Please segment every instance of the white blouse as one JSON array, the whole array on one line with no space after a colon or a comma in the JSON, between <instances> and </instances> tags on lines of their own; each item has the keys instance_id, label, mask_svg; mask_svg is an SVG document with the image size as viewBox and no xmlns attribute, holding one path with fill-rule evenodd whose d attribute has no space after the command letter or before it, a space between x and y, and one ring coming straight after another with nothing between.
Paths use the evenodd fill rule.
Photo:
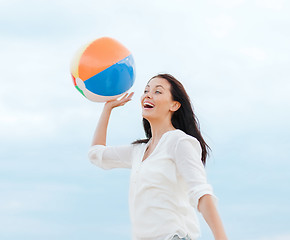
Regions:
<instances>
[{"instance_id":1,"label":"white blouse","mask_svg":"<svg viewBox=\"0 0 290 240\"><path fill-rule=\"evenodd\" d=\"M199 199L206 194L213 195L212 187L207 182L205 170L201 160L201 147L197 139L184 133L183 131L177 129L164 133L158 143L153 152L143 162L142 160L148 144L133 144L126 146L110 146L96 145L91 147L89 151L89 158L92 163L104 169L121 168L131 168L129 199L129 204L132 227L132 240L166 240L177 234L181 237L189 236L193 240L197 239L200 234L200 228L196 212Z\"/></svg>"}]
</instances>

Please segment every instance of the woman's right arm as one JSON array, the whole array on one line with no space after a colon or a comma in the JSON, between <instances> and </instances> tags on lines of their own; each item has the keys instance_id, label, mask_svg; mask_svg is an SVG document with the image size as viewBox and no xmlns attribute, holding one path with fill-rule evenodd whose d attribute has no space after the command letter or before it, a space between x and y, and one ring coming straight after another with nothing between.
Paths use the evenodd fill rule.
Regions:
<instances>
[{"instance_id":1,"label":"woman's right arm","mask_svg":"<svg viewBox=\"0 0 290 240\"><path fill-rule=\"evenodd\" d=\"M106 141L107 129L111 112L113 108L125 105L127 102L131 100L134 93L133 92L129 94L127 93L119 100L114 100L106 102L105 104L98 123L94 134L92 142L92 146L97 145L102 145L106 146Z\"/></svg>"}]
</instances>

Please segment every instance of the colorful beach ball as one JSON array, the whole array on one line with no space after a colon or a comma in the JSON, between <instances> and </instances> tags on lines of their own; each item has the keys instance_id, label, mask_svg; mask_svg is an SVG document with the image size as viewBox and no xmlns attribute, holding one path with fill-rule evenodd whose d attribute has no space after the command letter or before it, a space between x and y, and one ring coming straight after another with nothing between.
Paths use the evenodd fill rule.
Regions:
<instances>
[{"instance_id":1,"label":"colorful beach ball","mask_svg":"<svg viewBox=\"0 0 290 240\"><path fill-rule=\"evenodd\" d=\"M81 94L90 100L96 102L104 102L118 98L132 87L135 79L135 67L134 60L130 51L119 42L114 39L106 37L103 37L95 40L84 46L77 52L72 61L71 66L71 73L75 87Z\"/></svg>"}]
</instances>

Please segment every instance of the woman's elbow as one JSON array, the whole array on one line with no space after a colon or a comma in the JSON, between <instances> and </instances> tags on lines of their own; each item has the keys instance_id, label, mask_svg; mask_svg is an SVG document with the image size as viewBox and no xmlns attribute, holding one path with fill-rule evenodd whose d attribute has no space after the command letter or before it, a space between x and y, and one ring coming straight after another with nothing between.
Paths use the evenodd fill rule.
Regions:
<instances>
[{"instance_id":1,"label":"woman's elbow","mask_svg":"<svg viewBox=\"0 0 290 240\"><path fill-rule=\"evenodd\" d=\"M199 212L203 212L204 209L206 209L210 208L215 207L215 200L214 200L212 195L210 194L206 194L204 195L199 199L197 208Z\"/></svg>"}]
</instances>

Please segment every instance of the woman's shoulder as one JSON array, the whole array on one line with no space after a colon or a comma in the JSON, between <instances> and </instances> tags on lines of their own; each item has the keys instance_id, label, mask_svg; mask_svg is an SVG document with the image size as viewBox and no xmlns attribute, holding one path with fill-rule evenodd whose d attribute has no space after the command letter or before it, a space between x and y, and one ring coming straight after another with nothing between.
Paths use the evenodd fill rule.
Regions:
<instances>
[{"instance_id":1,"label":"woman's shoulder","mask_svg":"<svg viewBox=\"0 0 290 240\"><path fill-rule=\"evenodd\" d=\"M131 143L130 145L133 152L133 153L137 153L141 151L141 153L144 149L145 147L146 149L147 143L148 141L137 140L137 141ZM146 140L145 138L144 140Z\"/></svg>"},{"instance_id":2,"label":"woman's shoulder","mask_svg":"<svg viewBox=\"0 0 290 240\"><path fill-rule=\"evenodd\" d=\"M168 134L168 138L176 143L179 141L184 140L193 141L197 141L198 143L198 140L194 137L190 135L179 129L177 129L167 132Z\"/></svg>"},{"instance_id":3,"label":"woman's shoulder","mask_svg":"<svg viewBox=\"0 0 290 240\"><path fill-rule=\"evenodd\" d=\"M179 129L175 129L177 130L170 131L168 134L167 139L167 144L170 149L174 151L176 151L178 147L178 149L189 148L194 148L200 150L201 150L201 147L199 141L194 137L186 133Z\"/></svg>"}]
</instances>

